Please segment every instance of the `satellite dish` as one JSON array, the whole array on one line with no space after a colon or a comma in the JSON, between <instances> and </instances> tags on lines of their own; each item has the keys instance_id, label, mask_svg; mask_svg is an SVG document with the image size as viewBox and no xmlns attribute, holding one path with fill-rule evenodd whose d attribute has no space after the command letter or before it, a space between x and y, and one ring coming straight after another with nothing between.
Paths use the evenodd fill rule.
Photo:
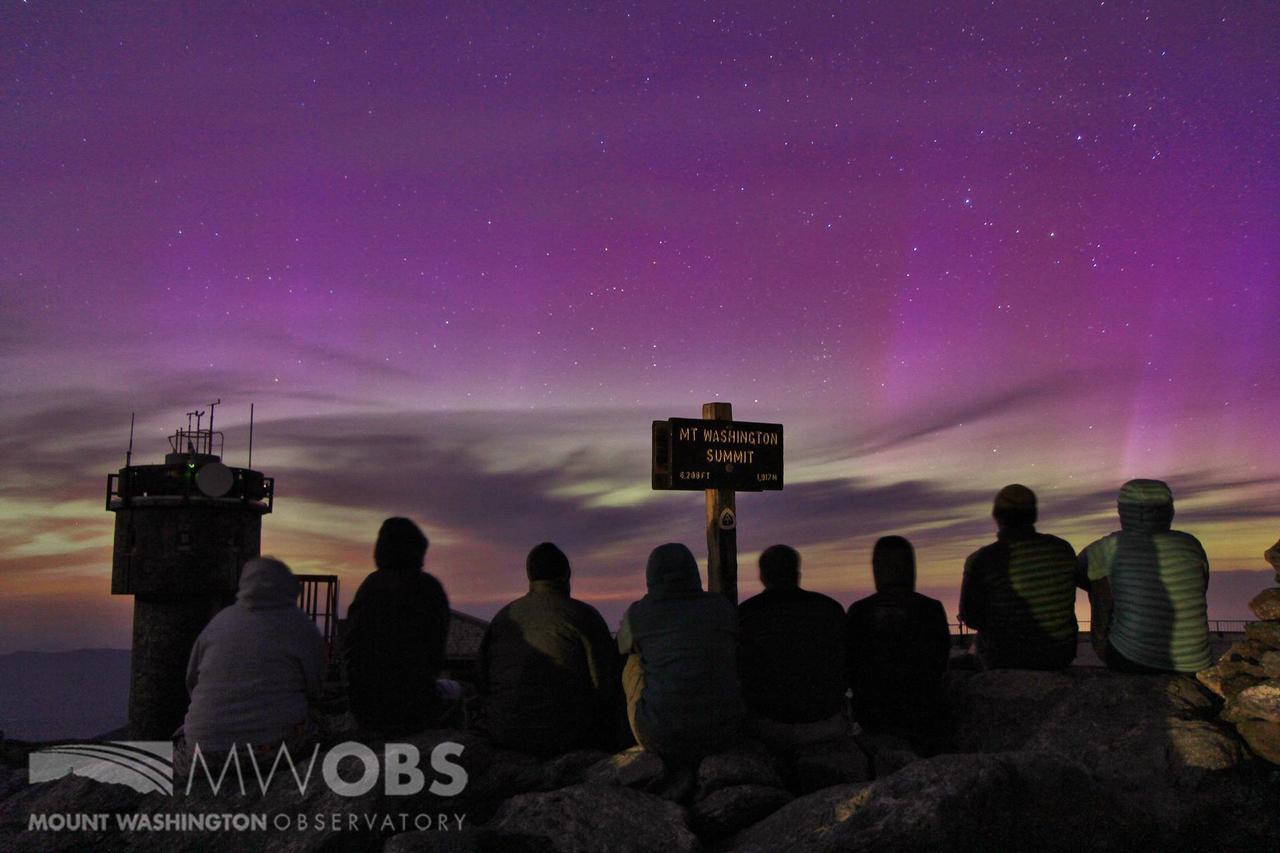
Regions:
<instances>
[{"instance_id":1,"label":"satellite dish","mask_svg":"<svg viewBox=\"0 0 1280 853\"><path fill-rule=\"evenodd\" d=\"M234 481L234 476L231 470L225 465L219 462L211 462L201 467L196 474L195 478L198 489L206 496L216 498L225 496L232 488Z\"/></svg>"}]
</instances>

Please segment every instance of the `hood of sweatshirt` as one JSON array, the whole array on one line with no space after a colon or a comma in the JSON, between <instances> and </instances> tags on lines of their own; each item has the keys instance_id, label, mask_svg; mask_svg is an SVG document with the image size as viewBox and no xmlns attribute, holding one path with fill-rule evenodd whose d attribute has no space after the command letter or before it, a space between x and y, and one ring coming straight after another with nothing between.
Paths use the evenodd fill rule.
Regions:
<instances>
[{"instance_id":1,"label":"hood of sweatshirt","mask_svg":"<svg viewBox=\"0 0 1280 853\"><path fill-rule=\"evenodd\" d=\"M292 607L296 607L301 585L285 563L270 557L257 557L247 562L242 571L236 601L252 610Z\"/></svg>"},{"instance_id":2,"label":"hood of sweatshirt","mask_svg":"<svg viewBox=\"0 0 1280 853\"><path fill-rule=\"evenodd\" d=\"M685 594L702 591L701 581L697 564L693 555L685 545L676 543L668 543L655 548L649 556L646 571L647 590L650 594L659 597Z\"/></svg>"},{"instance_id":3,"label":"hood of sweatshirt","mask_svg":"<svg viewBox=\"0 0 1280 853\"><path fill-rule=\"evenodd\" d=\"M1135 479L1124 484L1119 492L1118 507L1122 530L1136 533L1151 534L1170 530L1174 512L1172 493L1168 485L1161 480Z\"/></svg>"}]
</instances>

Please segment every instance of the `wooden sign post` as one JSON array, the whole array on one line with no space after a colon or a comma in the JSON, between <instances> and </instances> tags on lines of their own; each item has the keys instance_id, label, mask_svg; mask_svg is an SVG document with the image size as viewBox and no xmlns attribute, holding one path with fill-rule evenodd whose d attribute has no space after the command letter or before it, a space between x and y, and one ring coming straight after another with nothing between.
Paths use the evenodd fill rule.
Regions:
<instances>
[{"instance_id":1,"label":"wooden sign post","mask_svg":"<svg viewBox=\"0 0 1280 853\"><path fill-rule=\"evenodd\" d=\"M708 586L710 591L722 593L732 604L738 602L737 585L736 506L735 491L731 488L707 488L705 492L706 514L706 532L708 547ZM723 421L732 421L732 403L703 403L702 416L704 420Z\"/></svg>"},{"instance_id":2,"label":"wooden sign post","mask_svg":"<svg viewBox=\"0 0 1280 853\"><path fill-rule=\"evenodd\" d=\"M653 422L653 455L652 488L663 490L703 490L705 494L709 589L721 593L732 602L737 603L736 491L779 490L783 488L783 461L782 424L733 422L731 403L704 403L701 420L676 418Z\"/></svg>"}]
</instances>

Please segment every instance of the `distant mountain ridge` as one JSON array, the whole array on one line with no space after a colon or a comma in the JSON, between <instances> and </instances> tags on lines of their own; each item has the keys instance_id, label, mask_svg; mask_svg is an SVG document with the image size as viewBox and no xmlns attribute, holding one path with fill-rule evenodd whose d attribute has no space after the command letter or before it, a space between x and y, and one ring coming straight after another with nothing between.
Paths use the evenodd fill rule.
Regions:
<instances>
[{"instance_id":1,"label":"distant mountain ridge","mask_svg":"<svg viewBox=\"0 0 1280 853\"><path fill-rule=\"evenodd\" d=\"M127 722L130 669L130 650L102 648L55 652L19 651L0 655L0 729L6 739L47 740L92 737L119 728Z\"/></svg>"}]
</instances>

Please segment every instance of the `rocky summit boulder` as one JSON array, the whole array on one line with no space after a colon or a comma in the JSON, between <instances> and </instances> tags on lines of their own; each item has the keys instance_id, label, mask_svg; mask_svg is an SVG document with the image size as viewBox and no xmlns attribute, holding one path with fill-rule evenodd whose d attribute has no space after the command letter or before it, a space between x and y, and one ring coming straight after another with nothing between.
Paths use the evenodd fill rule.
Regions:
<instances>
[{"instance_id":1,"label":"rocky summit boulder","mask_svg":"<svg viewBox=\"0 0 1280 853\"><path fill-rule=\"evenodd\" d=\"M665 853L690 853L701 850L701 845L686 823L684 810L676 804L634 789L609 785L582 784L555 791L519 795L506 802L485 827L496 843L492 849L543 849L566 853L624 853L650 850Z\"/></svg>"},{"instance_id":2,"label":"rocky summit boulder","mask_svg":"<svg viewBox=\"0 0 1280 853\"><path fill-rule=\"evenodd\" d=\"M658 755L639 746L635 746L622 752L602 758L584 771L584 781L593 784L630 787L646 790L660 787L667 774L666 765Z\"/></svg>"},{"instance_id":3,"label":"rocky summit boulder","mask_svg":"<svg viewBox=\"0 0 1280 853\"><path fill-rule=\"evenodd\" d=\"M1280 794L1233 728L1217 719L1223 702L1195 680L1183 675L1124 675L1104 669L1074 669L1053 673L1009 670L979 673L951 685L958 743L966 750L981 752L1024 751L1068 762L1082 769L1092 787L1127 811L1143 812L1190 849L1227 849L1220 839L1234 834L1245 840L1236 847L1252 850L1260 838L1280 845L1280 826L1263 803ZM1006 696L1014 697L1024 716L1015 718L999 710L999 701ZM1045 682L1040 703L1034 701L1036 683ZM998 729L984 714L1001 721Z\"/></svg>"},{"instance_id":4,"label":"rocky summit boulder","mask_svg":"<svg viewBox=\"0 0 1280 853\"><path fill-rule=\"evenodd\" d=\"M1252 622L1245 626L1246 637L1259 643L1273 650L1280 650L1280 620L1270 622Z\"/></svg>"},{"instance_id":5,"label":"rocky summit boulder","mask_svg":"<svg viewBox=\"0 0 1280 853\"><path fill-rule=\"evenodd\" d=\"M723 787L698 802L690 809L689 824L702 840L716 839L736 832L768 816L792 800L791 793L781 788L751 784Z\"/></svg>"},{"instance_id":6,"label":"rocky summit boulder","mask_svg":"<svg viewBox=\"0 0 1280 853\"><path fill-rule=\"evenodd\" d=\"M978 673L952 683L951 694L957 745L961 752L990 752L1027 749L1055 753L1080 761L1093 773L1114 781L1127 780L1137 787L1149 786L1152 777L1173 780L1188 772L1229 770L1249 760L1234 732L1214 721L1222 702L1191 677L1180 675L1125 675L1102 669L1073 668L1058 672L999 670Z\"/></svg>"},{"instance_id":7,"label":"rocky summit boulder","mask_svg":"<svg viewBox=\"0 0 1280 853\"><path fill-rule=\"evenodd\" d=\"M746 742L732 749L705 757L699 763L697 771L697 790L694 799L701 800L722 788L737 785L757 785L771 787L782 787L783 783L776 766L776 760L762 745L752 742Z\"/></svg>"},{"instance_id":8,"label":"rocky summit boulder","mask_svg":"<svg viewBox=\"0 0 1280 853\"><path fill-rule=\"evenodd\" d=\"M668 800L686 802L694 791L695 777L693 768L684 766L669 766L656 754L635 746L617 754L604 757L584 769L581 774L582 781L589 784L622 786L651 793Z\"/></svg>"},{"instance_id":9,"label":"rocky summit boulder","mask_svg":"<svg viewBox=\"0 0 1280 853\"><path fill-rule=\"evenodd\" d=\"M1250 601L1249 606L1258 619L1266 621L1275 621L1280 620L1280 586L1265 589L1259 593Z\"/></svg>"},{"instance_id":10,"label":"rocky summit boulder","mask_svg":"<svg viewBox=\"0 0 1280 853\"><path fill-rule=\"evenodd\" d=\"M788 769L787 776L792 788L799 793L805 794L831 786L868 781L873 775L871 761L854 740L832 743L828 749L804 753L796 757Z\"/></svg>"},{"instance_id":11,"label":"rocky summit boulder","mask_svg":"<svg viewBox=\"0 0 1280 853\"><path fill-rule=\"evenodd\" d=\"M724 849L742 853L907 850L989 851L998 850L1075 851L1084 847L1093 851L1148 849L1154 823L1140 812L1129 811L1092 782L1083 767L1061 757L1026 751L972 755L948 755L918 761L890 776L868 784L835 786L798 799L734 837Z\"/></svg>"}]
</instances>

